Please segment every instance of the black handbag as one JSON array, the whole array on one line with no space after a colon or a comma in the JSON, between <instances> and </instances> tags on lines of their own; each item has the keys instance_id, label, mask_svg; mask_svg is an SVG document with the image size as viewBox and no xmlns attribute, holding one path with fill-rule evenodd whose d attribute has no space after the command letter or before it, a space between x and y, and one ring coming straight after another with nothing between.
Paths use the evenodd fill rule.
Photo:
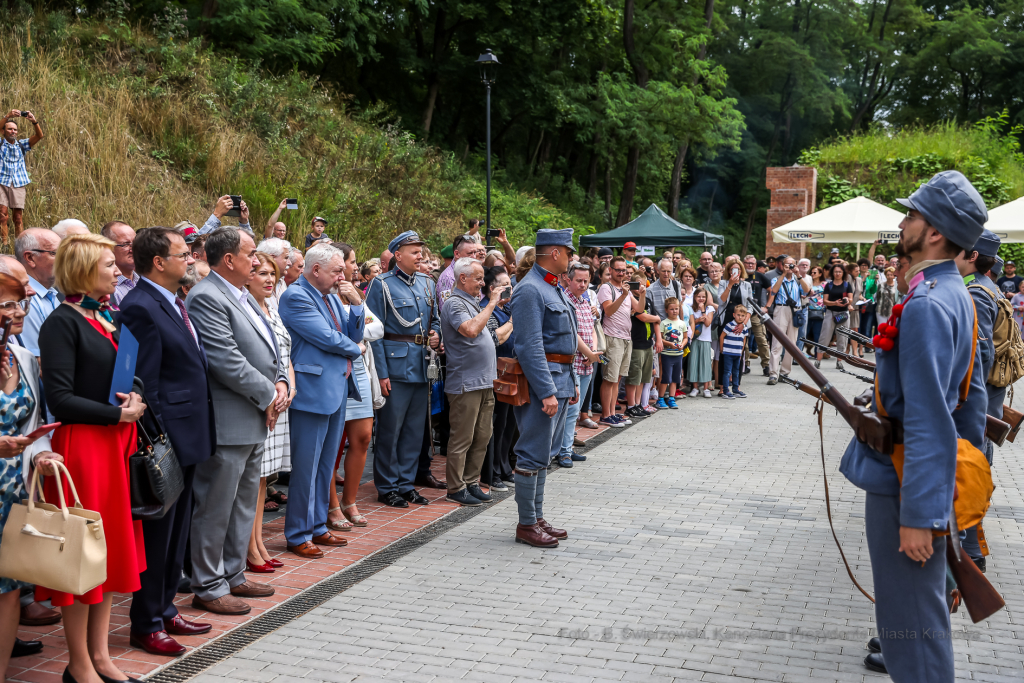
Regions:
<instances>
[{"instance_id":1,"label":"black handbag","mask_svg":"<svg viewBox=\"0 0 1024 683\"><path fill-rule=\"evenodd\" d=\"M165 516L184 491L184 478L178 459L162 425L156 415L152 414L157 429L155 438L146 430L142 418L137 422L138 436L138 450L128 457L128 462L132 518L136 520L158 520ZM142 384L136 377L136 385Z\"/></svg>"}]
</instances>

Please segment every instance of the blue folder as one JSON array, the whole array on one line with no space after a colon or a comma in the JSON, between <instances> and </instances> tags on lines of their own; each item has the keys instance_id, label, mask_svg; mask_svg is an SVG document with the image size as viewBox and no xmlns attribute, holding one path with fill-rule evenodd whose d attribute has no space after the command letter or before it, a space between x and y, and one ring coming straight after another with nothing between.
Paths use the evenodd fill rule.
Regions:
<instances>
[{"instance_id":1,"label":"blue folder","mask_svg":"<svg viewBox=\"0 0 1024 683\"><path fill-rule=\"evenodd\" d=\"M117 398L116 393L127 394L131 392L135 375L139 346L139 342L131 333L127 326L121 325L116 362L108 402L113 405L120 406L122 402Z\"/></svg>"}]
</instances>

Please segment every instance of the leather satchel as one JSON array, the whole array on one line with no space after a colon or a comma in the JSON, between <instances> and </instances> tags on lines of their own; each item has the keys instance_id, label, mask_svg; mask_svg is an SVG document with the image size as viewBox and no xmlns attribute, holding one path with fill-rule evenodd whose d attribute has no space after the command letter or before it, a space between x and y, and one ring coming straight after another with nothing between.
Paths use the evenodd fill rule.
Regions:
<instances>
[{"instance_id":1,"label":"leather satchel","mask_svg":"<svg viewBox=\"0 0 1024 683\"><path fill-rule=\"evenodd\" d=\"M497 378L493 382L493 388L496 400L514 406L521 406L529 402L529 388L527 379L517 359L498 357L497 362Z\"/></svg>"},{"instance_id":2,"label":"leather satchel","mask_svg":"<svg viewBox=\"0 0 1024 683\"><path fill-rule=\"evenodd\" d=\"M173 448L159 419L153 414L153 418L157 428L157 434L155 438L147 432L141 418L137 423L138 435L138 450L128 458L132 519L145 521L162 519L184 491L184 478L180 465ZM136 377L136 385L142 384Z\"/></svg>"},{"instance_id":3,"label":"leather satchel","mask_svg":"<svg viewBox=\"0 0 1024 683\"><path fill-rule=\"evenodd\" d=\"M68 508L65 502L63 488L58 481L59 508L44 501L39 469L35 469L31 479L28 499L13 505L4 528L0 552L0 575L73 595L82 595L105 582L107 577L107 552L101 517L98 512L83 509L70 474L63 464L54 463L66 478L76 506ZM41 502L34 503L36 491Z\"/></svg>"}]
</instances>

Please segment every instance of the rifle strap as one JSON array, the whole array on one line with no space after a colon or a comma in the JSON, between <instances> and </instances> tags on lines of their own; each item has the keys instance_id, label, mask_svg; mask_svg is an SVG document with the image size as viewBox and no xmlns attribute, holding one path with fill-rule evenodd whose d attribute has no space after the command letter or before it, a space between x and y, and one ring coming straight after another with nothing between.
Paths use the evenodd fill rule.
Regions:
<instances>
[{"instance_id":1,"label":"rifle strap","mask_svg":"<svg viewBox=\"0 0 1024 683\"><path fill-rule=\"evenodd\" d=\"M855 577L845 555L840 542L834 528L833 520L831 510L830 497L827 473L827 468L824 450L823 431L823 401L819 399L814 410L817 416L821 449L821 457L823 468L823 475L826 509L831 531L841 557L848 573L849 577L857 589L870 601L874 603L875 599L861 586Z\"/></svg>"}]
</instances>

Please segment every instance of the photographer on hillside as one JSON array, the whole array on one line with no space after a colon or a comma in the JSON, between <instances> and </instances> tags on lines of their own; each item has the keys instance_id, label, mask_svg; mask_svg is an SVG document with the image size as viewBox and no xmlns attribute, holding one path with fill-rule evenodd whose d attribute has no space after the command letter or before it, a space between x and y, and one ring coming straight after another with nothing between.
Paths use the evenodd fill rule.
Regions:
<instances>
[{"instance_id":1,"label":"photographer on hillside","mask_svg":"<svg viewBox=\"0 0 1024 683\"><path fill-rule=\"evenodd\" d=\"M24 228L23 213L26 195L26 187L30 182L25 163L25 156L44 136L38 121L31 111L12 110L5 118L3 129L3 141L0 145L0 234L4 248L9 245L8 226L8 215L12 215L15 228L15 238L20 235ZM18 140L18 124L12 119L25 117L34 125L34 135L26 139Z\"/></svg>"},{"instance_id":2,"label":"photographer on hillside","mask_svg":"<svg viewBox=\"0 0 1024 683\"><path fill-rule=\"evenodd\" d=\"M206 235L221 227L221 220L234 206L231 195L224 195L218 199L213 208L213 212L199 231L199 235ZM240 214L238 218L238 228L249 233L253 237L251 227L249 224L249 210L245 202L240 199Z\"/></svg>"}]
</instances>

